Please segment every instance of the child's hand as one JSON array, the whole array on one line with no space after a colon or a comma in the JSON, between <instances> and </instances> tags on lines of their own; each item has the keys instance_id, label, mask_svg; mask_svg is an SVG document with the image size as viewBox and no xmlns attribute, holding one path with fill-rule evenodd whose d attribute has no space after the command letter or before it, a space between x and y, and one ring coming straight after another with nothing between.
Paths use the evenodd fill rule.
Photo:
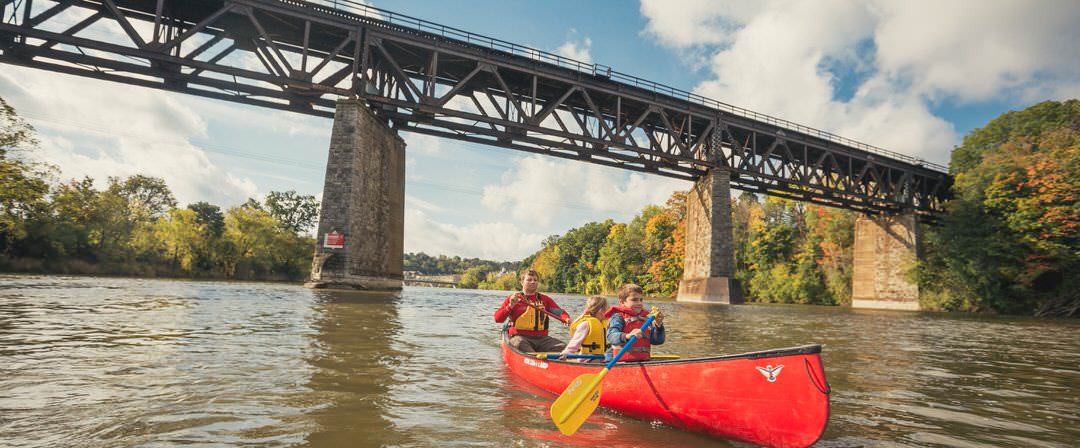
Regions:
<instances>
[{"instance_id":1,"label":"child's hand","mask_svg":"<svg viewBox=\"0 0 1080 448\"><path fill-rule=\"evenodd\" d=\"M664 312L658 308L654 308L654 316L655 314L654 323L654 327L663 327L663 320L665 316Z\"/></svg>"},{"instance_id":2,"label":"child's hand","mask_svg":"<svg viewBox=\"0 0 1080 448\"><path fill-rule=\"evenodd\" d=\"M636 336L640 340L643 336L643 332L639 329L633 329L633 330L629 332L627 338L631 337L632 336Z\"/></svg>"}]
</instances>

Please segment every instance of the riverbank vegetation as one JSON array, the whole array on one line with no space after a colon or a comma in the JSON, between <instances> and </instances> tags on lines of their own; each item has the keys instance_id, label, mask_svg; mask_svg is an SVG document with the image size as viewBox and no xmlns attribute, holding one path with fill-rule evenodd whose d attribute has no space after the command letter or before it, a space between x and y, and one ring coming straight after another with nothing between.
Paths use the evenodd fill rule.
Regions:
<instances>
[{"instance_id":1,"label":"riverbank vegetation","mask_svg":"<svg viewBox=\"0 0 1080 448\"><path fill-rule=\"evenodd\" d=\"M817 304L841 304L850 302L851 265L854 213L772 197L761 200L756 195L744 193L733 201L733 227L736 276L748 298L762 302ZM541 290L584 294L611 293L622 284L631 282L641 285L648 295L669 297L676 294L682 274L686 219L685 209L686 192L675 192L663 206L647 206L628 223L594 222L547 239L540 250L521 262L541 273Z\"/></svg>"},{"instance_id":2,"label":"riverbank vegetation","mask_svg":"<svg viewBox=\"0 0 1080 448\"><path fill-rule=\"evenodd\" d=\"M61 182L56 181L57 169L33 160L26 155L36 144L33 129L0 98L0 271L241 279L304 280L309 274L314 239L305 234L317 217L318 205L313 196L298 195L294 192L271 192L262 202L252 199L224 210L216 205L200 202L180 207L163 179L139 175L123 178L109 177L104 188L97 188L91 177Z\"/></svg>"},{"instance_id":3,"label":"riverbank vegetation","mask_svg":"<svg viewBox=\"0 0 1080 448\"><path fill-rule=\"evenodd\" d=\"M520 289L520 284L516 277L516 273L521 263L515 262L500 262L455 256L451 257L444 255L433 257L422 253L404 253L403 270L421 273L425 275L460 275L459 287L471 289L510 290Z\"/></svg>"},{"instance_id":4,"label":"riverbank vegetation","mask_svg":"<svg viewBox=\"0 0 1080 448\"><path fill-rule=\"evenodd\" d=\"M1076 315L1080 304L1080 130L1080 99L1063 102L1043 102L1021 111L1006 113L968 134L951 155L950 172L954 177L953 199L947 203L941 226L927 228L924 256L914 275L921 288L924 308L969 311L989 310L1006 313L1033 313L1051 315Z\"/></svg>"}]
</instances>

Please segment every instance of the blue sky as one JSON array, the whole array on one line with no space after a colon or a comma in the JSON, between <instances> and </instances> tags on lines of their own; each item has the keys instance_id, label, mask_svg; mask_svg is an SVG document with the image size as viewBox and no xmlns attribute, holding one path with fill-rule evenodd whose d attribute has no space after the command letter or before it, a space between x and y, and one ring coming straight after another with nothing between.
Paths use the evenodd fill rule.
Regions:
<instances>
[{"instance_id":1,"label":"blue sky","mask_svg":"<svg viewBox=\"0 0 1080 448\"><path fill-rule=\"evenodd\" d=\"M965 133L1008 110L1022 109L1039 101L1080 98L1080 1L780 1L734 2L705 0L620 2L547 1L374 0L369 5L590 62L743 107L942 164ZM0 67L0 94L38 129L42 145L33 156L60 166L59 182L88 175L103 183L106 177L146 174L165 178L182 204L204 200L228 207L277 189L321 195L331 120L4 65ZM589 222L610 218L625 222L647 204L663 202L673 190L688 188L685 182L490 147L406 133L407 157L405 250L517 261L538 249L543 238Z\"/></svg>"}]
</instances>

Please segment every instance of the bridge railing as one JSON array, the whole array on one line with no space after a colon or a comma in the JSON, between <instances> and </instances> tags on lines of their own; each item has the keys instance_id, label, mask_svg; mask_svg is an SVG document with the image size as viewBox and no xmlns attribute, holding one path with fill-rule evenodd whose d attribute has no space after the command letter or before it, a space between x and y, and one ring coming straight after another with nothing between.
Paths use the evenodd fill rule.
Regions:
<instances>
[{"instance_id":1,"label":"bridge railing","mask_svg":"<svg viewBox=\"0 0 1080 448\"><path fill-rule=\"evenodd\" d=\"M724 112L770 124L814 137L903 161L914 165L947 172L947 167L919 158L895 152L828 132L722 102L687 91L612 70L609 66L583 62L541 50L485 36L448 26L374 7L355 0L305 0L309 3L322 5L353 14L471 44L485 47L587 74L608 78L621 83L712 108Z\"/></svg>"}]
</instances>

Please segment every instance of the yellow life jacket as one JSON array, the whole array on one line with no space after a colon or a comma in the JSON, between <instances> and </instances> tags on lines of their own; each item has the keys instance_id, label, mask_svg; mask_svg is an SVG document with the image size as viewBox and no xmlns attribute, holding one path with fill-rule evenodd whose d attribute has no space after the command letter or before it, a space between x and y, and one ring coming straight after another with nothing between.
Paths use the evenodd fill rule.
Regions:
<instances>
[{"instance_id":1,"label":"yellow life jacket","mask_svg":"<svg viewBox=\"0 0 1080 448\"><path fill-rule=\"evenodd\" d=\"M602 321L594 317L586 315L579 318L570 325L571 339L575 330L582 321L587 322L589 326L589 331L582 343L580 354L596 354L600 355L604 354L607 348L606 338L607 320Z\"/></svg>"},{"instance_id":2,"label":"yellow life jacket","mask_svg":"<svg viewBox=\"0 0 1080 448\"><path fill-rule=\"evenodd\" d=\"M544 331L548 330L548 315L540 311L544 306L540 293L536 293L535 300L530 300L521 293L517 293L517 297L529 305L525 307L525 311L515 319L513 325L516 330L535 331Z\"/></svg>"}]
</instances>

